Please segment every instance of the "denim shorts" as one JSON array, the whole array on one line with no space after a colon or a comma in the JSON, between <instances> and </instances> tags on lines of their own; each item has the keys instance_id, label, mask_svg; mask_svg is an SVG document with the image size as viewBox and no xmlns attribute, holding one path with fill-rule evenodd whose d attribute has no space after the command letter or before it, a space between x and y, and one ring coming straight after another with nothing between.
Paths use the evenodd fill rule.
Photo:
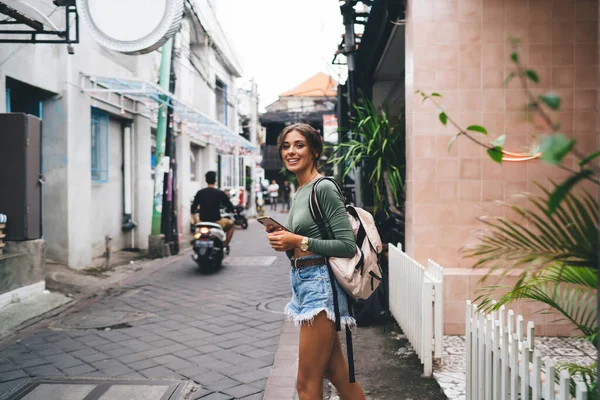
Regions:
<instances>
[{"instance_id":1,"label":"denim shorts","mask_svg":"<svg viewBox=\"0 0 600 400\"><path fill-rule=\"evenodd\" d=\"M299 327L305 323L311 323L320 312L325 311L328 319L335 323L335 316L333 298L333 293L327 265L318 265L314 266L299 268L291 268L290 274L292 289L292 298L285 308L285 313L291 321L293 321L296 327ZM352 327L356 325L355 319L349 314L348 301L345 293L336 280L335 285L337 293L339 310L341 319L341 324ZM305 260L322 257L321 256L312 255L300 258Z\"/></svg>"}]
</instances>

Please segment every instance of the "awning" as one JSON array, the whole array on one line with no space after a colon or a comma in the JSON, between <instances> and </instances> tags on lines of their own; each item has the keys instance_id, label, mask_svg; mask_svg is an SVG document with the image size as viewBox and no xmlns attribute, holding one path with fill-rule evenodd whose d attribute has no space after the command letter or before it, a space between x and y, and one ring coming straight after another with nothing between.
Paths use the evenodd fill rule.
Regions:
<instances>
[{"instance_id":1,"label":"awning","mask_svg":"<svg viewBox=\"0 0 600 400\"><path fill-rule=\"evenodd\" d=\"M215 145L220 153L229 154L243 154L258 153L258 148L250 142L229 128L225 125L177 99L172 93L164 90L156 84L133 78L101 77L81 74L81 90L92 95L99 95L103 93L111 93L127 97L144 104L153 117L157 117L159 112L163 112L167 107L172 110L175 123L180 124L181 131L199 139Z\"/></svg>"}]
</instances>

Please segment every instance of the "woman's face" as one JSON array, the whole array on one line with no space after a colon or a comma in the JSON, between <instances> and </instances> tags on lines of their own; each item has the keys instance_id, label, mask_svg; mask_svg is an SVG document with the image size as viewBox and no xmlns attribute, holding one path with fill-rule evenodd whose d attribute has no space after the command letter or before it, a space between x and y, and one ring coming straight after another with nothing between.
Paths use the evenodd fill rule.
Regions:
<instances>
[{"instance_id":1,"label":"woman's face","mask_svg":"<svg viewBox=\"0 0 600 400\"><path fill-rule=\"evenodd\" d=\"M294 130L288 133L285 138L281 150L281 156L286 169L295 174L302 172L307 169L311 169L314 165L314 159L306 139L300 132Z\"/></svg>"}]
</instances>

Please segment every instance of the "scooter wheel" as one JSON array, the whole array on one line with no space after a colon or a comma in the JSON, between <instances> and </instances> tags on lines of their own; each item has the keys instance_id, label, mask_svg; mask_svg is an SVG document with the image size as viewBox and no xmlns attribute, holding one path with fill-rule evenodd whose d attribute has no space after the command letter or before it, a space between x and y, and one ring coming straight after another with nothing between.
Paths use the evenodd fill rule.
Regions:
<instances>
[{"instance_id":1,"label":"scooter wheel","mask_svg":"<svg viewBox=\"0 0 600 400\"><path fill-rule=\"evenodd\" d=\"M243 221L241 222L241 226L243 229L247 229L248 227L248 221Z\"/></svg>"}]
</instances>

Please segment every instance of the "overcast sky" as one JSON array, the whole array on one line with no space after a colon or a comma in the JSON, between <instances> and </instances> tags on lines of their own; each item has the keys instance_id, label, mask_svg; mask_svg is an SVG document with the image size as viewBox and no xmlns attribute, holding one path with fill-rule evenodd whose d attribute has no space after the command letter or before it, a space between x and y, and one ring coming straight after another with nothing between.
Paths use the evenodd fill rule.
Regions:
<instances>
[{"instance_id":1,"label":"overcast sky","mask_svg":"<svg viewBox=\"0 0 600 400\"><path fill-rule=\"evenodd\" d=\"M248 88L247 81L254 77L258 85L261 109L276 100L279 94L296 86L319 71L327 73L337 79L336 72L340 72L339 68L330 65L344 30L338 0L213 0L220 23L232 43L244 70L244 77L239 81L239 85Z\"/></svg>"}]
</instances>

